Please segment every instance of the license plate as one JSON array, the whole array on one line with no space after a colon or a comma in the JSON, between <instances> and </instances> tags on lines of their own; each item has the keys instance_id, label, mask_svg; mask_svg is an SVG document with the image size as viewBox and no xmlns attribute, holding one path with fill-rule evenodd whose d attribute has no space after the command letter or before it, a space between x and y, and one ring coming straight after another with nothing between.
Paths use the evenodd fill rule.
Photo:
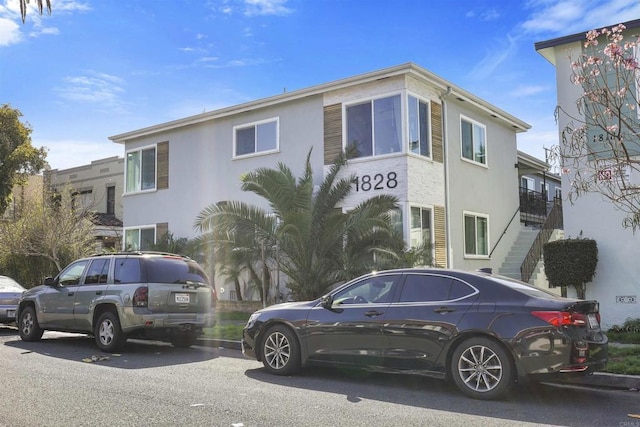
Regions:
<instances>
[{"instance_id":1,"label":"license plate","mask_svg":"<svg viewBox=\"0 0 640 427\"><path fill-rule=\"evenodd\" d=\"M15 318L15 310L7 310L7 312L6 313L8 318Z\"/></svg>"},{"instance_id":2,"label":"license plate","mask_svg":"<svg viewBox=\"0 0 640 427\"><path fill-rule=\"evenodd\" d=\"M591 329L595 329L599 328L599 324L595 314L588 314L588 319L589 325Z\"/></svg>"},{"instance_id":3,"label":"license plate","mask_svg":"<svg viewBox=\"0 0 640 427\"><path fill-rule=\"evenodd\" d=\"M184 304L185 303L189 303L190 301L190 295L187 293L176 293L175 296L175 302L178 303Z\"/></svg>"}]
</instances>

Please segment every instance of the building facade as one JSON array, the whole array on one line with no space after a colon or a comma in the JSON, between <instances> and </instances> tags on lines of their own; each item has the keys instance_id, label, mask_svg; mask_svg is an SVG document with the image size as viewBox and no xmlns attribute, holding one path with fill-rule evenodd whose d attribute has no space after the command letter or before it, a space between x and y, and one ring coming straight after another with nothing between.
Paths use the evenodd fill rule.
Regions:
<instances>
[{"instance_id":1,"label":"building facade","mask_svg":"<svg viewBox=\"0 0 640 427\"><path fill-rule=\"evenodd\" d=\"M96 252L105 249L120 249L122 240L122 217L123 213L122 196L124 189L124 158L116 156L93 161L87 165L60 170L56 169L44 171L43 175L45 184L55 191L59 191L67 185L71 186L76 196L76 200L82 207L95 213L94 221L96 240Z\"/></svg>"},{"instance_id":2,"label":"building facade","mask_svg":"<svg viewBox=\"0 0 640 427\"><path fill-rule=\"evenodd\" d=\"M573 238L583 237L596 240L598 250L598 262L595 276L592 282L586 284L586 298L599 300L603 326L609 327L615 324L621 325L628 318L637 319L640 315L640 308L638 298L640 291L640 267L636 261L640 256L640 235L622 227L624 215L598 193L586 193L570 203L564 203L564 225L566 237ZM585 32L536 43L535 49L555 67L557 92L559 140L563 141L563 130L575 119L571 117L585 118L575 105L582 93L582 87L571 83L572 59L583 53L586 31ZM585 161L581 166L574 168L562 168L562 190L565 195L569 194L575 174L591 166ZM623 33L628 40L640 30L640 19L626 23L627 30ZM632 120L639 120L636 114L630 116Z\"/></svg>"},{"instance_id":3,"label":"building facade","mask_svg":"<svg viewBox=\"0 0 640 427\"><path fill-rule=\"evenodd\" d=\"M397 219L408 245L415 246L425 241L432 246L434 263L438 266L463 269L498 268L518 235L519 221L513 218L519 207L517 133L527 131L529 125L468 92L414 64L410 63L385 69L112 136L110 140L125 145L125 182L123 198L124 248L143 248L168 231L177 237L195 237L193 222L204 207L221 200L238 200L266 207L263 200L240 190L240 177L250 171L283 163L301 175L308 152L318 184L337 155L351 146L356 153L342 172L356 175L354 189L341 208L348 209L375 194L386 193L398 197L401 208Z\"/></svg>"}]
</instances>

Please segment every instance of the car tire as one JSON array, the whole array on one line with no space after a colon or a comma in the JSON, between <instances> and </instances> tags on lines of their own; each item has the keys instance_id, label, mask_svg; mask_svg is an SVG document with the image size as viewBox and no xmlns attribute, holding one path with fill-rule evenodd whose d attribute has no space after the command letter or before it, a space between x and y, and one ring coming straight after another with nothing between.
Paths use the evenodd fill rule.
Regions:
<instances>
[{"instance_id":1,"label":"car tire","mask_svg":"<svg viewBox=\"0 0 640 427\"><path fill-rule=\"evenodd\" d=\"M505 394L512 386L514 382L514 370L512 361L506 350L496 341L483 337L474 337L465 340L457 346L453 353L450 365L451 377L459 390L464 394L472 398L484 400L495 399Z\"/></svg>"},{"instance_id":2,"label":"car tire","mask_svg":"<svg viewBox=\"0 0 640 427\"><path fill-rule=\"evenodd\" d=\"M30 306L26 306L20 313L18 321L19 335L23 341L36 341L40 340L44 332L44 330L40 328L34 307Z\"/></svg>"},{"instance_id":3,"label":"car tire","mask_svg":"<svg viewBox=\"0 0 640 427\"><path fill-rule=\"evenodd\" d=\"M122 331L118 317L116 314L110 311L102 313L94 327L94 335L97 346L104 352L113 352L121 348L126 343L126 337Z\"/></svg>"},{"instance_id":4,"label":"car tire","mask_svg":"<svg viewBox=\"0 0 640 427\"><path fill-rule=\"evenodd\" d=\"M300 346L294 333L289 327L282 325L275 325L267 330L262 341L262 347L261 349L263 365L269 373L277 375L290 375L299 371L301 366Z\"/></svg>"},{"instance_id":5,"label":"car tire","mask_svg":"<svg viewBox=\"0 0 640 427\"><path fill-rule=\"evenodd\" d=\"M188 348L192 346L196 342L197 336L193 333L182 333L180 334L176 334L171 336L170 341L173 346L179 348Z\"/></svg>"}]
</instances>

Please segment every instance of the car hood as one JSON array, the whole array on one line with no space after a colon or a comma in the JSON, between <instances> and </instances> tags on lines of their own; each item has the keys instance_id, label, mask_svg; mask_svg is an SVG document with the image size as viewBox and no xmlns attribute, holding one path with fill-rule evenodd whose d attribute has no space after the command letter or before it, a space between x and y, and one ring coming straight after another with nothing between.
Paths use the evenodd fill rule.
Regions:
<instances>
[{"instance_id":1,"label":"car hood","mask_svg":"<svg viewBox=\"0 0 640 427\"><path fill-rule=\"evenodd\" d=\"M25 299L31 296L36 295L42 292L43 289L47 289L45 285L40 285L26 290L22 295L21 299Z\"/></svg>"},{"instance_id":2,"label":"car hood","mask_svg":"<svg viewBox=\"0 0 640 427\"><path fill-rule=\"evenodd\" d=\"M277 311L280 310L285 309L308 308L315 306L318 302L318 299L313 301L293 302L288 302L276 304L259 310L261 312Z\"/></svg>"}]
</instances>

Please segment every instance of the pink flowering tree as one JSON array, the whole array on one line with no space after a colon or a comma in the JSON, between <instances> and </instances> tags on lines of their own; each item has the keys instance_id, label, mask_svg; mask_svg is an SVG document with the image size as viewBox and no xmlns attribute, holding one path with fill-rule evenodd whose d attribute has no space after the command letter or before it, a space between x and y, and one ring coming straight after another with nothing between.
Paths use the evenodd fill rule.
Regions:
<instances>
[{"instance_id":1,"label":"pink flowering tree","mask_svg":"<svg viewBox=\"0 0 640 427\"><path fill-rule=\"evenodd\" d=\"M599 193L625 214L623 226L636 230L640 225L640 113L638 96L640 92L640 69L638 63L640 45L638 35L625 40L623 34L626 26L620 24L609 29L593 30L587 33L582 52L577 58L572 58L571 81L582 89L576 104L578 114L570 114L559 106L556 114L564 113L569 116L569 123L562 131L562 140L555 153L559 158L564 171L570 171L573 178L568 196L571 202L585 193Z\"/></svg>"}]
</instances>

